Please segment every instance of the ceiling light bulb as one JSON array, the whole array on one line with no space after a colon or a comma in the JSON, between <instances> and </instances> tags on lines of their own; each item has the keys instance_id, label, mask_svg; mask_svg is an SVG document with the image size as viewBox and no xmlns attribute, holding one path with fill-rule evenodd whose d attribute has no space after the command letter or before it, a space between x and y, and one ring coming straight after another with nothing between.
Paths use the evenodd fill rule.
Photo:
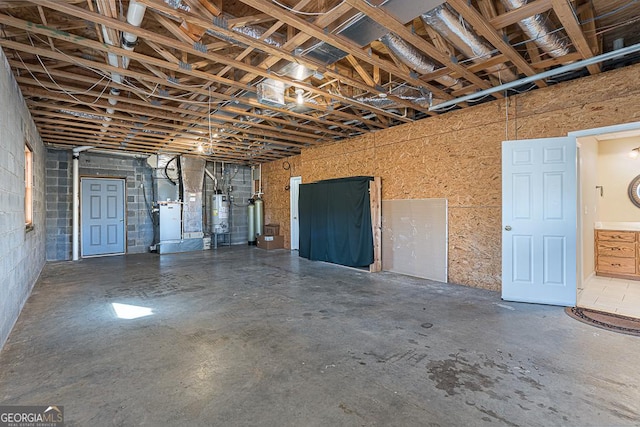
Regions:
<instances>
[{"instance_id":1,"label":"ceiling light bulb","mask_svg":"<svg viewBox=\"0 0 640 427\"><path fill-rule=\"evenodd\" d=\"M204 150L204 146L203 148L202 144L199 144L197 147L197 151L199 152L203 152Z\"/></svg>"},{"instance_id":2,"label":"ceiling light bulb","mask_svg":"<svg viewBox=\"0 0 640 427\"><path fill-rule=\"evenodd\" d=\"M304 90L302 89L296 89L295 92L297 95L297 100L296 98L297 104L299 104L300 105L304 103L304 97L303 99Z\"/></svg>"},{"instance_id":3,"label":"ceiling light bulb","mask_svg":"<svg viewBox=\"0 0 640 427\"><path fill-rule=\"evenodd\" d=\"M637 158L640 154L640 147L638 147L633 149L628 153L629 157L633 159Z\"/></svg>"}]
</instances>

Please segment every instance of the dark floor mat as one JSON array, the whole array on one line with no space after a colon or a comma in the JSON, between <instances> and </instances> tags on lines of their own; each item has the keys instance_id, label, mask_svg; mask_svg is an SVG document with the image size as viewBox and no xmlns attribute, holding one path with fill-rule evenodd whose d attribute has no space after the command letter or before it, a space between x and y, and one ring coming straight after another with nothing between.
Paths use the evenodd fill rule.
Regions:
<instances>
[{"instance_id":1,"label":"dark floor mat","mask_svg":"<svg viewBox=\"0 0 640 427\"><path fill-rule=\"evenodd\" d=\"M629 335L640 336L640 319L584 308L574 307L567 307L565 311L569 316L578 320L584 323L604 329Z\"/></svg>"}]
</instances>

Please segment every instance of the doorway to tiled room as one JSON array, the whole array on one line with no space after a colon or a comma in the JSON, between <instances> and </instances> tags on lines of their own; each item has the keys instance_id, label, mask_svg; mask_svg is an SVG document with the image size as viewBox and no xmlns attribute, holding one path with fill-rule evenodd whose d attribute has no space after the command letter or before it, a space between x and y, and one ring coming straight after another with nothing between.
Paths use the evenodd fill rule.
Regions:
<instances>
[{"instance_id":1,"label":"doorway to tiled room","mask_svg":"<svg viewBox=\"0 0 640 427\"><path fill-rule=\"evenodd\" d=\"M640 282L636 281L606 277L594 276L585 282L581 288L578 288L577 303L579 307L592 309L630 317L640 318Z\"/></svg>"},{"instance_id":2,"label":"doorway to tiled room","mask_svg":"<svg viewBox=\"0 0 640 427\"><path fill-rule=\"evenodd\" d=\"M640 127L631 125L624 130L584 136L577 139L580 149L580 181L579 214L582 230L581 260L582 280L578 282L576 306L580 307L640 319L640 207L634 201L630 189L640 173L640 159L634 152L640 145Z\"/></svg>"}]
</instances>

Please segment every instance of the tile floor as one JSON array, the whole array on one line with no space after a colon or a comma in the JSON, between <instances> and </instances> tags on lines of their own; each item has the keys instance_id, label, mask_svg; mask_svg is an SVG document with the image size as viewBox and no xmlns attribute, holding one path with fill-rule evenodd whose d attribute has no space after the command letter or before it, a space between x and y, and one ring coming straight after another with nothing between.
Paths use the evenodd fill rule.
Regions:
<instances>
[{"instance_id":1,"label":"tile floor","mask_svg":"<svg viewBox=\"0 0 640 427\"><path fill-rule=\"evenodd\" d=\"M578 289L577 302L578 307L590 308L602 311L609 312L632 317L640 318L640 281L627 280L597 276L593 276L582 287Z\"/></svg>"}]
</instances>

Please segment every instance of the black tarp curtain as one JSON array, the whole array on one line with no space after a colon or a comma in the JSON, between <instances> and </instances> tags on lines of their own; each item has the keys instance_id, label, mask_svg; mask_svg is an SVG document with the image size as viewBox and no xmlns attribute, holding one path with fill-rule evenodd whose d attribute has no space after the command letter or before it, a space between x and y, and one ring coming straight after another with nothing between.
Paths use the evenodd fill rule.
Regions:
<instances>
[{"instance_id":1,"label":"black tarp curtain","mask_svg":"<svg viewBox=\"0 0 640 427\"><path fill-rule=\"evenodd\" d=\"M326 180L308 184L301 184L299 190L299 255L312 260L325 261L348 266L357 267L369 266L374 261L369 185L374 177L354 177Z\"/></svg>"}]
</instances>

